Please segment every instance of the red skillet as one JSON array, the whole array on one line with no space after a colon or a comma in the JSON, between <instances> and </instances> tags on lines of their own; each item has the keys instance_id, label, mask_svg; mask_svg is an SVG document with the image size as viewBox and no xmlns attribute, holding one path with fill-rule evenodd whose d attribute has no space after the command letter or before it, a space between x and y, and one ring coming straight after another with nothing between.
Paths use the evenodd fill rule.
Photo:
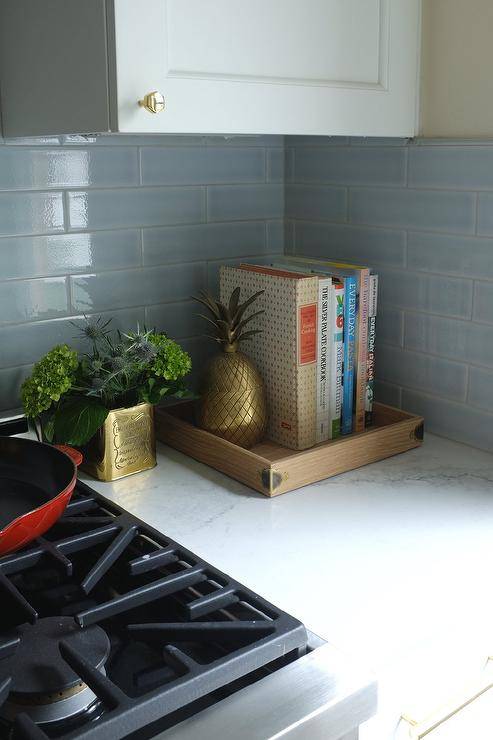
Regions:
<instances>
[{"instance_id":1,"label":"red skillet","mask_svg":"<svg viewBox=\"0 0 493 740\"><path fill-rule=\"evenodd\" d=\"M82 454L66 446L53 446L24 438L10 437L0 437L0 556L17 550L43 534L56 522L63 512L71 497L76 482L77 466L82 460Z\"/></svg>"}]
</instances>

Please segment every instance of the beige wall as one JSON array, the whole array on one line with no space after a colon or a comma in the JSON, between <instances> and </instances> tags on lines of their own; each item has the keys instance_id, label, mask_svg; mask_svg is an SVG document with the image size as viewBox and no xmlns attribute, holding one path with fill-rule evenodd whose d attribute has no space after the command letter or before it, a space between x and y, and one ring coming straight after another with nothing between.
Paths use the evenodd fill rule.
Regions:
<instances>
[{"instance_id":1,"label":"beige wall","mask_svg":"<svg viewBox=\"0 0 493 740\"><path fill-rule=\"evenodd\" d=\"M423 0L423 12L421 86L421 134L426 136L465 137L493 137L493 0Z\"/></svg>"}]
</instances>

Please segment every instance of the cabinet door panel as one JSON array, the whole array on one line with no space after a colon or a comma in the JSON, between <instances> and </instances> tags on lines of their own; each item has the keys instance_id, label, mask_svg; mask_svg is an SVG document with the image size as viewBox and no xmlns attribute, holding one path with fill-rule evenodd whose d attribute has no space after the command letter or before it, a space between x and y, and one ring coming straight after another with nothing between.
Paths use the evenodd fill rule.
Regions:
<instances>
[{"instance_id":1,"label":"cabinet door panel","mask_svg":"<svg viewBox=\"0 0 493 740\"><path fill-rule=\"evenodd\" d=\"M212 3L205 3L201 0L168 0L166 32L168 75L259 82L276 82L329 85L335 83L379 83L380 21L385 22L386 4L378 0L303 0L288 0L273 2L262 0L233 3L229 0L216 0Z\"/></svg>"},{"instance_id":2,"label":"cabinet door panel","mask_svg":"<svg viewBox=\"0 0 493 740\"><path fill-rule=\"evenodd\" d=\"M115 0L116 62L119 130L133 132L208 133L257 133L402 136L414 134L419 7L416 0L225 0ZM166 109L156 116L137 106L140 97L157 88L166 98Z\"/></svg>"}]
</instances>

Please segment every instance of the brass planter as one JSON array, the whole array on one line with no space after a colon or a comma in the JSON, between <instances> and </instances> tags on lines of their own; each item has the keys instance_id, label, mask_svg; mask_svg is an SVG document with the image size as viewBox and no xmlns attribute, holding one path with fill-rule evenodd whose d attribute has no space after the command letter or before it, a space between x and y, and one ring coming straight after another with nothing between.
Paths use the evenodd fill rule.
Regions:
<instances>
[{"instance_id":1,"label":"brass planter","mask_svg":"<svg viewBox=\"0 0 493 740\"><path fill-rule=\"evenodd\" d=\"M84 462L81 468L90 475L102 481L111 481L152 468L156 465L153 406L147 403L142 403L129 408L123 408L110 411L104 424L98 432L83 449Z\"/></svg>"}]
</instances>

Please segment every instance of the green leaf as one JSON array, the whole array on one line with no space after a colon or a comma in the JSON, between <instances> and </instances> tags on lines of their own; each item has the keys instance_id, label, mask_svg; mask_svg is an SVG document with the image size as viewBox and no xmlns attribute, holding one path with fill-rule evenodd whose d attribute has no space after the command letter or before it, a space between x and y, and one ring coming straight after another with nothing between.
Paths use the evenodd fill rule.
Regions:
<instances>
[{"instance_id":1,"label":"green leaf","mask_svg":"<svg viewBox=\"0 0 493 740\"><path fill-rule=\"evenodd\" d=\"M81 446L88 442L103 424L108 414L108 410L96 399L89 397L71 397L58 407L54 419L55 438L59 442L77 446Z\"/></svg>"},{"instance_id":2,"label":"green leaf","mask_svg":"<svg viewBox=\"0 0 493 740\"><path fill-rule=\"evenodd\" d=\"M52 416L43 420L42 425L42 430L44 439L51 444L53 442L54 432L54 416Z\"/></svg>"}]
</instances>

